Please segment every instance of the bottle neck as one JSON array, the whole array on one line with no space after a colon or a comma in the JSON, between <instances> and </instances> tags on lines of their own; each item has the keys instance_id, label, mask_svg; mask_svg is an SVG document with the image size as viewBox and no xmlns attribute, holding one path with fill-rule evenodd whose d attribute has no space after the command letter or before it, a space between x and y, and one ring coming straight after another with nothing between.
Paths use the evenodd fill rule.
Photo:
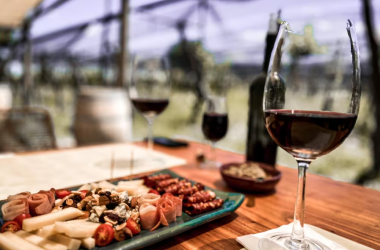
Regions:
<instances>
[{"instance_id":1,"label":"bottle neck","mask_svg":"<svg viewBox=\"0 0 380 250\"><path fill-rule=\"evenodd\" d=\"M264 60L262 69L263 73L267 74L268 69L271 55L276 39L277 34L272 34L268 33L266 37L266 44L264 56Z\"/></svg>"},{"instance_id":2,"label":"bottle neck","mask_svg":"<svg viewBox=\"0 0 380 250\"><path fill-rule=\"evenodd\" d=\"M263 73L267 74L268 69L271 55L276 39L279 28L279 27L276 15L272 13L270 16L267 34L266 37L266 43L264 56L264 60L262 69Z\"/></svg>"}]
</instances>

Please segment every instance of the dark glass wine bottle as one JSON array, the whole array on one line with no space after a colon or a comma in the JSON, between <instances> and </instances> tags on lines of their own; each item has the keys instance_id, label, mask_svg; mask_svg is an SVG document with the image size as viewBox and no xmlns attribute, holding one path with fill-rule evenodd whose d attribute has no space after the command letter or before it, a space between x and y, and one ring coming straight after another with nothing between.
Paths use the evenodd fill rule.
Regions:
<instances>
[{"instance_id":1,"label":"dark glass wine bottle","mask_svg":"<svg viewBox=\"0 0 380 250\"><path fill-rule=\"evenodd\" d=\"M270 17L269 26L266 38L266 42L265 53L262 71L253 81L250 86L249 97L249 110L248 129L246 149L246 160L251 161L262 162L274 166L276 161L277 145L270 136L265 126L263 110L263 95L267 72L271 54L276 38L278 30L278 23L276 15L271 13Z\"/></svg>"}]
</instances>

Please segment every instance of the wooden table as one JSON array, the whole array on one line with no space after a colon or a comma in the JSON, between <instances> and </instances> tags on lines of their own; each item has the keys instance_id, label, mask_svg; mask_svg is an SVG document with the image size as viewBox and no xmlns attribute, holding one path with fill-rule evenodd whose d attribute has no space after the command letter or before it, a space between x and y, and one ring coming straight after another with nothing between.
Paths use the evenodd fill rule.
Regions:
<instances>
[{"instance_id":1,"label":"wooden table","mask_svg":"<svg viewBox=\"0 0 380 250\"><path fill-rule=\"evenodd\" d=\"M275 193L268 195L262 195L246 194L246 199L236 212L231 215L206 224L149 247L151 249L241 249L242 247L235 239L240 236L262 232L292 222L297 184L297 171L286 167L276 166L282 173L282 179L278 185ZM372 248L380 250L380 192L351 184L335 181L328 178L312 174L308 174L306 193L306 209L305 222ZM188 161L188 165L171 168L180 175L199 182L210 187L225 191L235 191L226 186L218 171L208 170L201 170L196 166L195 156L197 149L203 149L206 153L209 149L204 145L191 142L188 148L171 149L155 145L155 150L183 158ZM220 162L244 161L244 155L221 150L217 150L217 157Z\"/></svg>"},{"instance_id":2,"label":"wooden table","mask_svg":"<svg viewBox=\"0 0 380 250\"><path fill-rule=\"evenodd\" d=\"M275 193L268 195L245 194L246 198L242 205L233 214L201 226L156 244L146 249L241 249L242 247L235 239L240 236L262 232L293 222L293 217L297 180L297 171L286 167L276 166L282 173L282 179L278 185ZM380 192L351 184L339 182L309 173L306 191L306 223L313 225L372 248L380 250ZM182 158L187 160L188 165L170 168L180 175L199 182L216 189L232 192L237 192L227 187L220 174L217 170L202 170L197 167L195 157L197 150L201 149L205 152L209 153L209 147L202 144L191 142L188 147L173 149L155 145L154 149L161 152ZM244 162L244 155L221 150L217 150L217 159L222 162ZM42 157L45 153L26 153L29 154L37 154ZM140 142L136 145L145 146L145 143Z\"/></svg>"}]
</instances>

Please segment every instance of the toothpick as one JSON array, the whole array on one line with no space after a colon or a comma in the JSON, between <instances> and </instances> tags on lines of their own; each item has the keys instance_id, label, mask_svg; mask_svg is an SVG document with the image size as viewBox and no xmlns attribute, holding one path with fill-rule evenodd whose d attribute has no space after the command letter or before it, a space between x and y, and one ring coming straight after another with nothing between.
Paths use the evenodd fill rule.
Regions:
<instances>
[{"instance_id":1,"label":"toothpick","mask_svg":"<svg viewBox=\"0 0 380 250\"><path fill-rule=\"evenodd\" d=\"M115 163L114 158L114 151L112 151L111 161L110 170L110 180L112 183L113 177L114 163Z\"/></svg>"}]
</instances>

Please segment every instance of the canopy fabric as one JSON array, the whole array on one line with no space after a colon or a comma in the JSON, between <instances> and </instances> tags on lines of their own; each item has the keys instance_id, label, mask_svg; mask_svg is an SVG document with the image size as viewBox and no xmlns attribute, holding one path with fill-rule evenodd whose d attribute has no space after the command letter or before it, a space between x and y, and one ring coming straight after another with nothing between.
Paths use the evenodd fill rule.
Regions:
<instances>
[{"instance_id":1,"label":"canopy fabric","mask_svg":"<svg viewBox=\"0 0 380 250\"><path fill-rule=\"evenodd\" d=\"M0 27L7 28L16 28L20 26L28 12L29 11L37 6L42 0L0 0Z\"/></svg>"}]
</instances>

